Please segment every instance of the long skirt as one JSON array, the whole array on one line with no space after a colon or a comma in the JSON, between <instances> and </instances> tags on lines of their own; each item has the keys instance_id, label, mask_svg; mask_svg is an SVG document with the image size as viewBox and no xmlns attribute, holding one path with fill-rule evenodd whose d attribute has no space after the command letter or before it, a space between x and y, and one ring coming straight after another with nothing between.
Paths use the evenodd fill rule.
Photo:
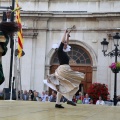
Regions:
<instances>
[{"instance_id":1,"label":"long skirt","mask_svg":"<svg viewBox=\"0 0 120 120\"><path fill-rule=\"evenodd\" d=\"M48 75L48 79L46 80L44 80L44 82L47 86L63 95L64 97L69 98L69 96L73 95L77 92L79 88L79 84L80 84L83 79L84 81L85 74L77 71L73 71L69 65L60 65L55 71L55 73L53 74Z\"/></svg>"}]
</instances>

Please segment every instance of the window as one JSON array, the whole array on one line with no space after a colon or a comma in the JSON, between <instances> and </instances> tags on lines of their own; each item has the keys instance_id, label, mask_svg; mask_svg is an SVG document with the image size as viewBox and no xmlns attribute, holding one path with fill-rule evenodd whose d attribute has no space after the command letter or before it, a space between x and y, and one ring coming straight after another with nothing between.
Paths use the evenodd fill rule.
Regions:
<instances>
[{"instance_id":1,"label":"window","mask_svg":"<svg viewBox=\"0 0 120 120\"><path fill-rule=\"evenodd\" d=\"M84 64L85 66L85 64L90 65L92 64L90 55L89 54L85 49L77 45L69 45L71 46L71 50L72 51L68 52L68 56L70 57L70 63L72 63L78 65ZM52 65L55 64L59 64L58 58L57 55L57 50L53 56L53 59L51 61Z\"/></svg>"}]
</instances>

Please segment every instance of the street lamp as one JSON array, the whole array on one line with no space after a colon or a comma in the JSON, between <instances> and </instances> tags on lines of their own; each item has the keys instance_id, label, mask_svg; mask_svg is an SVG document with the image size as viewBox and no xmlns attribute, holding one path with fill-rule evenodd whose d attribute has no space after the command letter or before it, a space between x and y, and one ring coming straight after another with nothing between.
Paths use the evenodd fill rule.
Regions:
<instances>
[{"instance_id":1,"label":"street lamp","mask_svg":"<svg viewBox=\"0 0 120 120\"><path fill-rule=\"evenodd\" d=\"M117 57L120 57L120 50L118 49L120 36L119 37L119 33L115 33L117 34L114 36L113 35L113 40L115 48L115 49L110 52L106 54L107 50L107 49L109 42L108 43L104 37L104 39L101 43L102 46L103 44L103 50L102 51L105 57L106 56L115 57L115 63L117 63ZM114 106L116 106L117 102L116 87L117 89L117 75L118 71L116 69L114 72L115 76L114 85L114 96L113 100L114 102Z\"/></svg>"},{"instance_id":2,"label":"street lamp","mask_svg":"<svg viewBox=\"0 0 120 120\"><path fill-rule=\"evenodd\" d=\"M105 55L105 52L107 52L109 42L106 41L106 39L105 37L101 43L103 46L103 50L102 51Z\"/></svg>"}]
</instances>

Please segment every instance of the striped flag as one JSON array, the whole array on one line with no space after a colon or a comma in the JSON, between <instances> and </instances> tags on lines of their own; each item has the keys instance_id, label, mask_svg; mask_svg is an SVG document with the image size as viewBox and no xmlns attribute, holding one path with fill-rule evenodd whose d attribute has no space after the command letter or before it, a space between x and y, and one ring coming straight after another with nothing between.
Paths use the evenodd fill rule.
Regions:
<instances>
[{"instance_id":1,"label":"striped flag","mask_svg":"<svg viewBox=\"0 0 120 120\"><path fill-rule=\"evenodd\" d=\"M17 34L18 34L18 58L20 58L22 56L23 46L24 41L22 32L22 28L20 14L20 10L18 9L16 12L16 22L19 24L20 28L20 29ZM18 0L16 0L16 10L18 7L19 9Z\"/></svg>"}]
</instances>

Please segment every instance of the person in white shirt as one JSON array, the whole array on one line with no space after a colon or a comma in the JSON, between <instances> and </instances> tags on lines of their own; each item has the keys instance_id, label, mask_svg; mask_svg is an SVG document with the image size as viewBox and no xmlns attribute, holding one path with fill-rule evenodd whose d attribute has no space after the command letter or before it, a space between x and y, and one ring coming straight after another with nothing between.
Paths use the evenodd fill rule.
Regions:
<instances>
[{"instance_id":1,"label":"person in white shirt","mask_svg":"<svg viewBox=\"0 0 120 120\"><path fill-rule=\"evenodd\" d=\"M48 97L48 94L47 96L43 90L41 97L42 98L42 102L45 102L46 101L46 97Z\"/></svg>"},{"instance_id":2,"label":"person in white shirt","mask_svg":"<svg viewBox=\"0 0 120 120\"><path fill-rule=\"evenodd\" d=\"M84 99L83 100L83 104L89 104L90 103L90 99L88 94L86 94Z\"/></svg>"},{"instance_id":3,"label":"person in white shirt","mask_svg":"<svg viewBox=\"0 0 120 120\"><path fill-rule=\"evenodd\" d=\"M99 96L99 100L97 100L96 105L104 105L105 104L104 101L103 101L101 96Z\"/></svg>"}]
</instances>

